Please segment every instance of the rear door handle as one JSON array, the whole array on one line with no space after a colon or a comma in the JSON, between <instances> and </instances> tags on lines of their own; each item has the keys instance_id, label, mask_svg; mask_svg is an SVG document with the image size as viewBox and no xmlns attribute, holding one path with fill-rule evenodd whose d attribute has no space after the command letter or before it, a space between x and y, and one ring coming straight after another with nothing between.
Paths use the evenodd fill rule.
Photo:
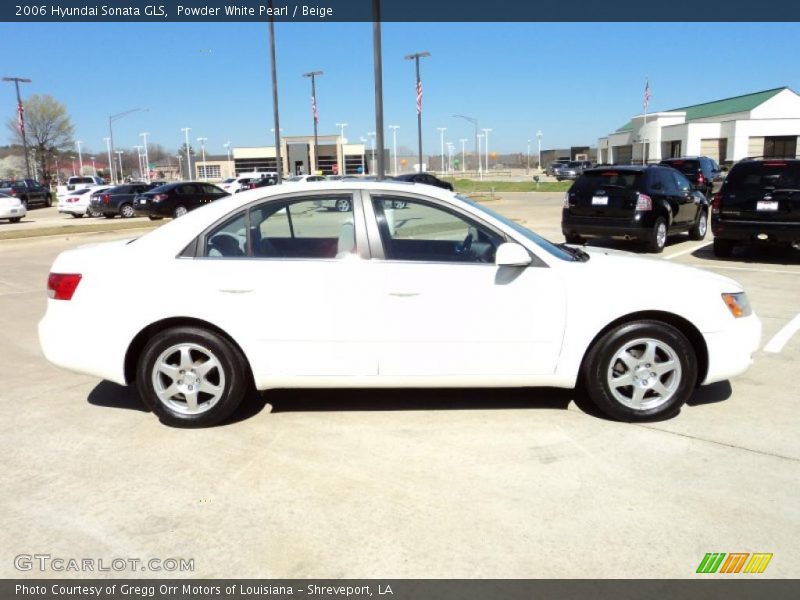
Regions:
<instances>
[{"instance_id":1,"label":"rear door handle","mask_svg":"<svg viewBox=\"0 0 800 600\"><path fill-rule=\"evenodd\" d=\"M412 297L420 295L420 293L418 292L390 292L389 295L395 297L399 297L403 298L408 297Z\"/></svg>"},{"instance_id":2,"label":"rear door handle","mask_svg":"<svg viewBox=\"0 0 800 600\"><path fill-rule=\"evenodd\" d=\"M237 294L241 294L250 293L254 291L253 289L239 289L228 288L224 289L219 289L220 292L224 293Z\"/></svg>"}]
</instances>

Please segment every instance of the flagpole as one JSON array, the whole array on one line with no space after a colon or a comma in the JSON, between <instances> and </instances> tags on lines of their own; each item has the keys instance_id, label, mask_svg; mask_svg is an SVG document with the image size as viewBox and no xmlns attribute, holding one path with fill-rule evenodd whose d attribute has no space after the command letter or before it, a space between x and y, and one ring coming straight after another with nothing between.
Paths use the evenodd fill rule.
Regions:
<instances>
[{"instance_id":1,"label":"flagpole","mask_svg":"<svg viewBox=\"0 0 800 600\"><path fill-rule=\"evenodd\" d=\"M3 77L3 81L10 82L14 82L16 88L18 121L18 128L22 137L25 160L27 178L31 180L31 174L30 161L26 133L24 123L24 108L21 99L19 84L20 82L25 83L31 82L31 79L16 77Z\"/></svg>"}]
</instances>

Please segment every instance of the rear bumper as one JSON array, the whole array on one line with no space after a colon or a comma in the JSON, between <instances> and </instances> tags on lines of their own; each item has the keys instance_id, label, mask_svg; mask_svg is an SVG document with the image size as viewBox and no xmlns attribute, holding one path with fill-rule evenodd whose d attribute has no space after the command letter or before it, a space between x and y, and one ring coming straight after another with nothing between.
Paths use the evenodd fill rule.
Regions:
<instances>
[{"instance_id":1,"label":"rear bumper","mask_svg":"<svg viewBox=\"0 0 800 600\"><path fill-rule=\"evenodd\" d=\"M16 218L20 218L26 216L26 211L24 207L20 206L19 208L0 208L0 219Z\"/></svg>"},{"instance_id":2,"label":"rear bumper","mask_svg":"<svg viewBox=\"0 0 800 600\"><path fill-rule=\"evenodd\" d=\"M716 238L738 241L777 243L789 243L800 242L800 221L788 222L741 221L725 220L712 216L711 227L713 233ZM759 236L767 236L761 240Z\"/></svg>"},{"instance_id":3,"label":"rear bumper","mask_svg":"<svg viewBox=\"0 0 800 600\"><path fill-rule=\"evenodd\" d=\"M571 215L566 211L562 212L562 231L564 235L570 234L586 236L622 237L643 240L647 238L653 225L649 219L586 217L579 217Z\"/></svg>"},{"instance_id":4,"label":"rear bumper","mask_svg":"<svg viewBox=\"0 0 800 600\"><path fill-rule=\"evenodd\" d=\"M761 341L762 327L760 319L754 313L746 318L734 319L729 327L721 331L703 334L707 346L709 360L708 371L702 384L708 384L729 379L746 371L753 362L752 356L758 349Z\"/></svg>"}]
</instances>

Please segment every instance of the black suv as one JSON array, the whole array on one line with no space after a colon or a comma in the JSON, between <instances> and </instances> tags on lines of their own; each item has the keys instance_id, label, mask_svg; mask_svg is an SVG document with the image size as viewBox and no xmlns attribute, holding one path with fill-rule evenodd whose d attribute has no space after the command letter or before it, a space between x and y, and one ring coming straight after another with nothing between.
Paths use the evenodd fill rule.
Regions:
<instances>
[{"instance_id":1,"label":"black suv","mask_svg":"<svg viewBox=\"0 0 800 600\"><path fill-rule=\"evenodd\" d=\"M709 199L712 194L714 182L719 180L722 171L716 161L706 156L695 156L693 157L685 157L664 159L659 164L671 167L681 172L695 187L706 195Z\"/></svg>"},{"instance_id":2,"label":"black suv","mask_svg":"<svg viewBox=\"0 0 800 600\"><path fill-rule=\"evenodd\" d=\"M46 207L52 206L52 194L48 188L31 179L23 179L21 180L4 180L0 181L0 192L10 196L17 197L26 208L33 204L41 204Z\"/></svg>"},{"instance_id":3,"label":"black suv","mask_svg":"<svg viewBox=\"0 0 800 600\"><path fill-rule=\"evenodd\" d=\"M619 237L645 242L651 252L662 252L669 234L688 230L691 240L702 240L706 234L708 214L708 201L680 172L668 167L652 165L648 166L617 166L588 169L575 181L565 195L562 217L562 231L567 243L581 243L584 236L602 236Z\"/></svg>"},{"instance_id":4,"label":"black suv","mask_svg":"<svg viewBox=\"0 0 800 600\"><path fill-rule=\"evenodd\" d=\"M712 230L714 234L714 254L719 257L730 257L735 245L760 243L790 245L800 250L800 160L790 159L746 159L735 164L731 169L719 192L714 195L712 203Z\"/></svg>"},{"instance_id":5,"label":"black suv","mask_svg":"<svg viewBox=\"0 0 800 600\"><path fill-rule=\"evenodd\" d=\"M102 214L105 218L114 218L117 214L124 218L129 218L134 216L134 200L136 196L156 187L158 184L136 183L118 185L103 191L92 193L90 200L90 209L92 213L98 215Z\"/></svg>"}]
</instances>

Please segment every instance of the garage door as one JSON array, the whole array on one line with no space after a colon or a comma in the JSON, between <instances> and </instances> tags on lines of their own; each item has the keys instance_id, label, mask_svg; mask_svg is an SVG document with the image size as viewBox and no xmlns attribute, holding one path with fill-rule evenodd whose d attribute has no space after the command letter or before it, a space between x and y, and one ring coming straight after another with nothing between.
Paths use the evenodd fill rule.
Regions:
<instances>
[{"instance_id":1,"label":"garage door","mask_svg":"<svg viewBox=\"0 0 800 600\"><path fill-rule=\"evenodd\" d=\"M700 155L707 156L719 163L724 162L726 158L727 138L710 138L706 139L701 139Z\"/></svg>"},{"instance_id":2,"label":"garage door","mask_svg":"<svg viewBox=\"0 0 800 600\"><path fill-rule=\"evenodd\" d=\"M632 145L624 145L620 146L613 146L613 160L615 164L630 164L632 161Z\"/></svg>"}]
</instances>

